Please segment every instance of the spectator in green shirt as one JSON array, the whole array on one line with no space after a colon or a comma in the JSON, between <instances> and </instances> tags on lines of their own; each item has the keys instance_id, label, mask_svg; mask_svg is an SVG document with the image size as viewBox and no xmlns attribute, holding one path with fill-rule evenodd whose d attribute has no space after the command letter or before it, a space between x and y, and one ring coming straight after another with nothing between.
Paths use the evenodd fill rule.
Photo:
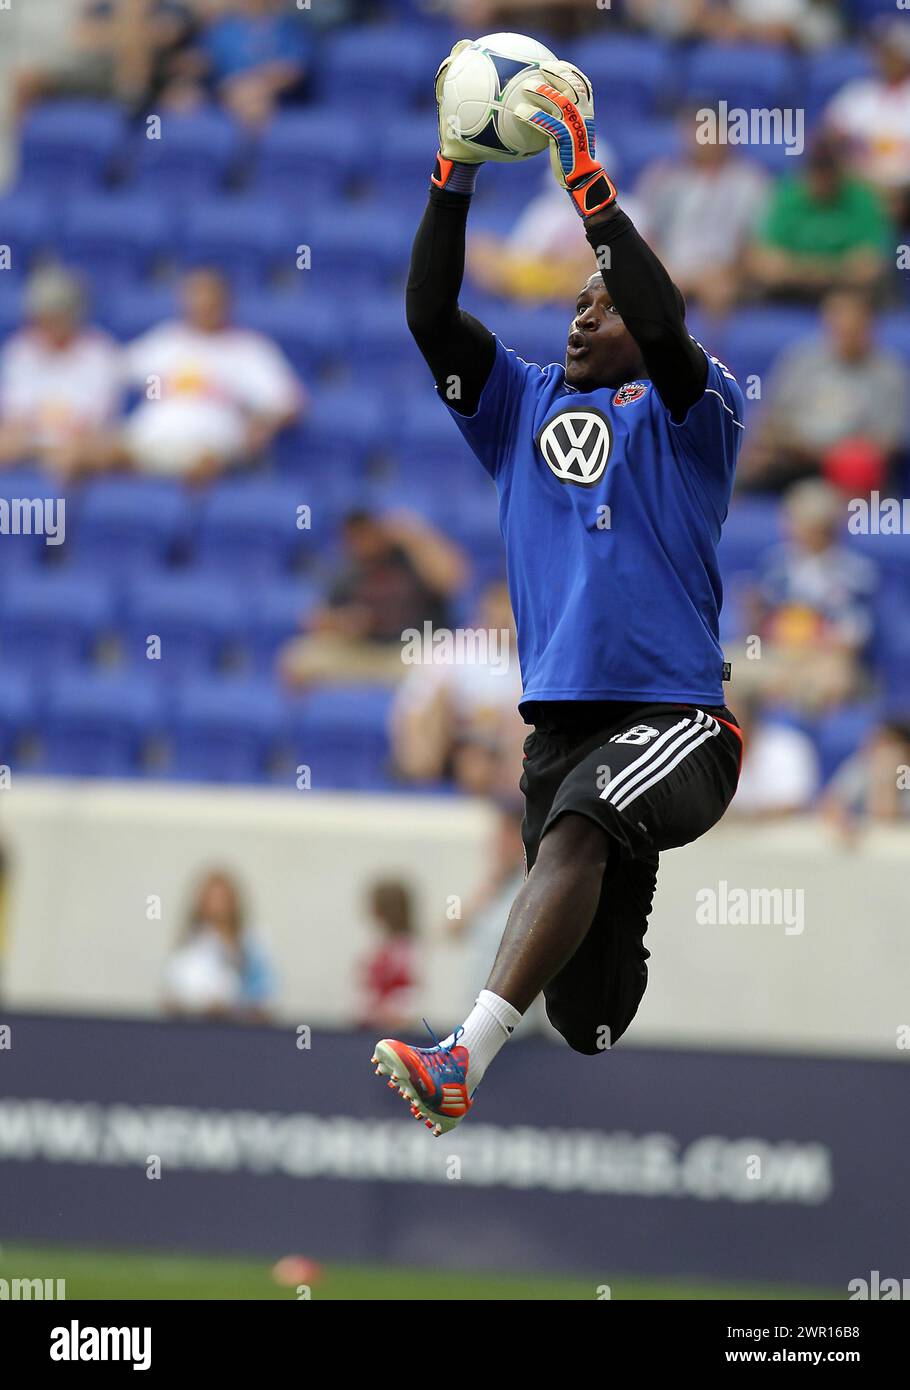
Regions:
<instances>
[{"instance_id":1,"label":"spectator in green shirt","mask_svg":"<svg viewBox=\"0 0 910 1390\"><path fill-rule=\"evenodd\" d=\"M774 191L768 213L748 257L750 273L759 290L770 297L782 296L816 302L834 287L874 290L880 287L886 274L888 249L896 248L896 236L878 192L845 171L837 145L830 136L820 137L808 154L806 173L781 180Z\"/></svg>"}]
</instances>

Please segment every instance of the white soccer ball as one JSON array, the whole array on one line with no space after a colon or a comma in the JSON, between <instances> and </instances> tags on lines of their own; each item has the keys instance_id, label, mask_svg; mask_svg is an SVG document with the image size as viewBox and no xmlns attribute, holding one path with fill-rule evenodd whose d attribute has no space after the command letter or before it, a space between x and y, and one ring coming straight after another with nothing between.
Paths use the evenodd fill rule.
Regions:
<instances>
[{"instance_id":1,"label":"white soccer ball","mask_svg":"<svg viewBox=\"0 0 910 1390\"><path fill-rule=\"evenodd\" d=\"M549 143L548 137L514 115L514 107L521 99L525 88L540 85L539 68L556 62L556 55L536 40L519 34L497 33L477 39L458 53L449 66L443 83L442 112L449 133L474 149L482 160L510 162L527 158L546 150Z\"/></svg>"}]
</instances>

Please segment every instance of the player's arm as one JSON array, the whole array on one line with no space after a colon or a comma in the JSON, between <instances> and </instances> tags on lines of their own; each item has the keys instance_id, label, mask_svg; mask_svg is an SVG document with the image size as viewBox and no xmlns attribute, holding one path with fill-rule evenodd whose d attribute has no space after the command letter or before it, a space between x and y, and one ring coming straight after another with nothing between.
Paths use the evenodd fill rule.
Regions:
<instances>
[{"instance_id":1,"label":"player's arm","mask_svg":"<svg viewBox=\"0 0 910 1390\"><path fill-rule=\"evenodd\" d=\"M409 329L431 370L440 393L460 414L474 415L495 359L495 341L491 333L475 318L460 309L458 300L464 273L466 223L479 162L451 131L445 130L441 97L446 68L465 41L461 41L439 68L436 78L437 101L440 109L440 143L427 206L414 241L406 293L406 312Z\"/></svg>"},{"instance_id":2,"label":"player's arm","mask_svg":"<svg viewBox=\"0 0 910 1390\"><path fill-rule=\"evenodd\" d=\"M685 325L683 303L662 263L638 233L628 216L617 206L615 187L594 156L593 94L587 77L567 62L541 73L542 85L528 95L528 107L523 118L544 131L551 139L551 162L558 181L570 195L583 222L611 300L640 349L651 380L673 419L680 422L703 394L707 380L708 363L704 352L691 340Z\"/></svg>"}]
</instances>

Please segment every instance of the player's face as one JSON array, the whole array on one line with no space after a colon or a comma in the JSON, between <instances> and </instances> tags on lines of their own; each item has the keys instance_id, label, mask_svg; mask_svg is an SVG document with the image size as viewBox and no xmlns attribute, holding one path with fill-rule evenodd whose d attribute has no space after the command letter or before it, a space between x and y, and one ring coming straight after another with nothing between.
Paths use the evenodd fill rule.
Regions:
<instances>
[{"instance_id":1,"label":"player's face","mask_svg":"<svg viewBox=\"0 0 910 1390\"><path fill-rule=\"evenodd\" d=\"M581 390L591 390L603 386L617 386L645 372L640 350L614 307L600 275L591 277L578 295L575 316L570 327L565 362L567 383Z\"/></svg>"}]
</instances>

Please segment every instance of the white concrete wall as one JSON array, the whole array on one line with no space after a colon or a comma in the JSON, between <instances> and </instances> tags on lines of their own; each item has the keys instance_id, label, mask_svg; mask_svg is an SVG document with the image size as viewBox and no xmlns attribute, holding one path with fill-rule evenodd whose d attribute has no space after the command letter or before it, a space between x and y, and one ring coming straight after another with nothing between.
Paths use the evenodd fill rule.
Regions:
<instances>
[{"instance_id":1,"label":"white concrete wall","mask_svg":"<svg viewBox=\"0 0 910 1390\"><path fill-rule=\"evenodd\" d=\"M443 1029L463 1014L474 960L447 933L445 915L448 895L468 896L482 878L492 826L486 807L472 803L408 797L390 798L18 779L0 794L0 838L11 861L2 998L7 1007L145 1014L158 1011L162 965L181 928L189 892L201 870L215 863L228 865L248 887L255 928L272 957L280 982L279 1012L290 1020L313 1024L350 1022L354 968L368 941L362 906L367 885L379 875L402 875L414 888L426 963L425 1013ZM650 987L629 1039L641 1043L810 1050L895 1056L897 1028L910 1024L910 934L907 921L907 833L878 830L850 854L832 843L825 829L809 821L747 830L728 822L699 843L663 856L659 892L647 940L652 953ZM698 894L724 880L733 888L803 889L805 922L800 933L780 922L705 925L697 920ZM147 919L148 895L161 898L162 920Z\"/></svg>"}]
</instances>

